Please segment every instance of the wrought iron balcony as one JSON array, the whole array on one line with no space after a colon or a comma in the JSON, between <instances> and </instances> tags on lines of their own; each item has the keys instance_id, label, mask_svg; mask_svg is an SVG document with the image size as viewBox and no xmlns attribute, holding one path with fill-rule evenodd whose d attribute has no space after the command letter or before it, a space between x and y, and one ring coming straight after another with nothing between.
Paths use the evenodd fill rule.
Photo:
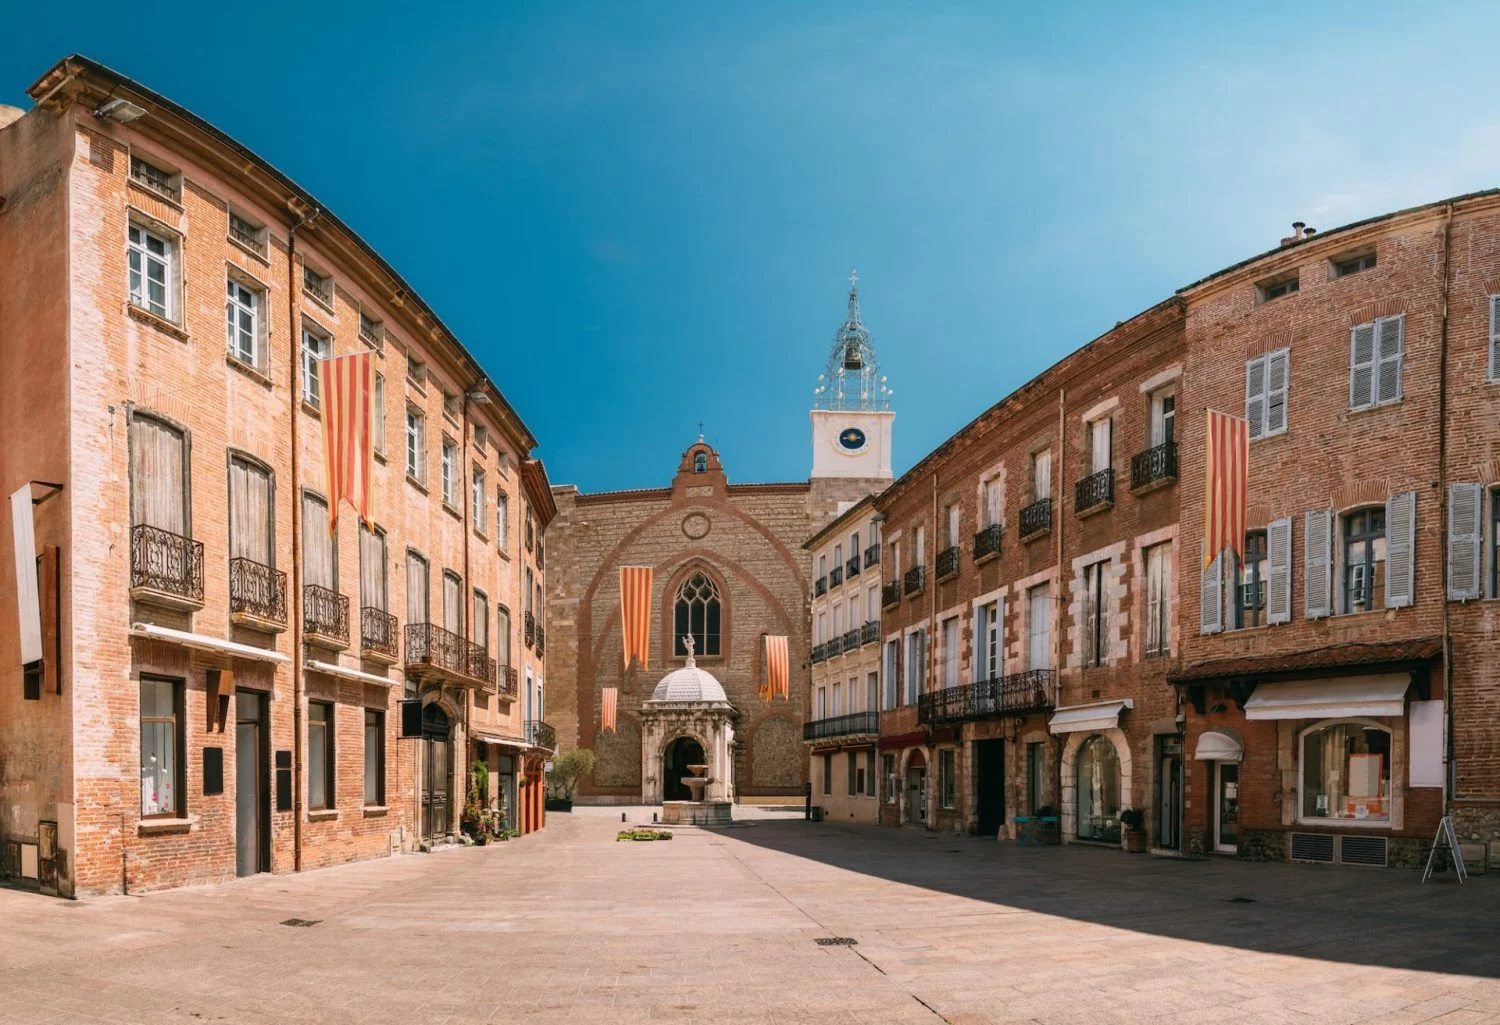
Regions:
<instances>
[{"instance_id":1,"label":"wrought iron balcony","mask_svg":"<svg viewBox=\"0 0 1500 1025\"><path fill-rule=\"evenodd\" d=\"M131 537L131 596L134 600L151 602L177 608L202 608L204 588L203 546L201 542L154 527L142 524L133 527Z\"/></svg>"},{"instance_id":2,"label":"wrought iron balcony","mask_svg":"<svg viewBox=\"0 0 1500 1025\"><path fill-rule=\"evenodd\" d=\"M1175 481L1178 474L1178 458L1176 442L1170 440L1136 455L1132 458L1131 475L1131 490L1140 490Z\"/></svg>"},{"instance_id":3,"label":"wrought iron balcony","mask_svg":"<svg viewBox=\"0 0 1500 1025\"><path fill-rule=\"evenodd\" d=\"M920 593L925 588L925 566L918 566L906 571L904 578L904 594L909 597Z\"/></svg>"},{"instance_id":4,"label":"wrought iron balcony","mask_svg":"<svg viewBox=\"0 0 1500 1025\"><path fill-rule=\"evenodd\" d=\"M872 621L864 623L860 630L860 638L861 644L877 643L880 638L880 625L878 621Z\"/></svg>"},{"instance_id":5,"label":"wrought iron balcony","mask_svg":"<svg viewBox=\"0 0 1500 1025\"><path fill-rule=\"evenodd\" d=\"M1082 513L1112 503L1114 496L1114 472L1112 468L1106 468L1078 481L1075 487L1075 512Z\"/></svg>"},{"instance_id":6,"label":"wrought iron balcony","mask_svg":"<svg viewBox=\"0 0 1500 1025\"><path fill-rule=\"evenodd\" d=\"M882 585L882 608L888 608L897 605L901 599L901 585L899 581L893 581Z\"/></svg>"},{"instance_id":7,"label":"wrought iron balcony","mask_svg":"<svg viewBox=\"0 0 1500 1025\"><path fill-rule=\"evenodd\" d=\"M1057 700L1057 679L1055 671L1043 669L996 677L971 684L940 689L920 696L918 700L918 722L930 725L980 720L1012 715L1020 715L1055 708Z\"/></svg>"},{"instance_id":8,"label":"wrought iron balcony","mask_svg":"<svg viewBox=\"0 0 1500 1025\"><path fill-rule=\"evenodd\" d=\"M960 549L956 544L938 552L936 559L936 578L941 581L957 575L960 564Z\"/></svg>"},{"instance_id":9,"label":"wrought iron balcony","mask_svg":"<svg viewBox=\"0 0 1500 1025\"><path fill-rule=\"evenodd\" d=\"M867 568L880 564L880 546L877 544L872 544L865 549L864 554L864 567Z\"/></svg>"},{"instance_id":10,"label":"wrought iron balcony","mask_svg":"<svg viewBox=\"0 0 1500 1025\"><path fill-rule=\"evenodd\" d=\"M857 649L860 645L860 629L856 627L845 632L842 636L842 648L845 653L851 652Z\"/></svg>"},{"instance_id":11,"label":"wrought iron balcony","mask_svg":"<svg viewBox=\"0 0 1500 1025\"><path fill-rule=\"evenodd\" d=\"M812 647L810 654L810 662L815 664L826 660L828 656L826 644L817 644Z\"/></svg>"},{"instance_id":12,"label":"wrought iron balcony","mask_svg":"<svg viewBox=\"0 0 1500 1025\"><path fill-rule=\"evenodd\" d=\"M486 648L476 644L468 644L467 674L470 678L490 684L494 684L496 677L496 661L488 655Z\"/></svg>"},{"instance_id":13,"label":"wrought iron balcony","mask_svg":"<svg viewBox=\"0 0 1500 1025\"><path fill-rule=\"evenodd\" d=\"M1001 552L1001 545L1002 527L1000 523L994 523L975 533L973 537L973 556L976 562L997 555Z\"/></svg>"},{"instance_id":14,"label":"wrought iron balcony","mask_svg":"<svg viewBox=\"0 0 1500 1025\"><path fill-rule=\"evenodd\" d=\"M551 751L555 751L557 746L555 730L552 726L541 720L526 720L525 725L525 736L528 744Z\"/></svg>"},{"instance_id":15,"label":"wrought iron balcony","mask_svg":"<svg viewBox=\"0 0 1500 1025\"><path fill-rule=\"evenodd\" d=\"M842 566L835 565L830 571L828 577L828 583L830 587L836 587L842 584L844 577L843 575L844 571Z\"/></svg>"},{"instance_id":16,"label":"wrought iron balcony","mask_svg":"<svg viewBox=\"0 0 1500 1025\"><path fill-rule=\"evenodd\" d=\"M804 741L813 741L860 735L873 735L879 732L879 713L875 711L867 711L809 721L804 724Z\"/></svg>"},{"instance_id":17,"label":"wrought iron balcony","mask_svg":"<svg viewBox=\"0 0 1500 1025\"><path fill-rule=\"evenodd\" d=\"M349 601L347 596L318 585L309 584L304 586L304 631L310 643L342 648L349 644Z\"/></svg>"},{"instance_id":18,"label":"wrought iron balcony","mask_svg":"<svg viewBox=\"0 0 1500 1025\"><path fill-rule=\"evenodd\" d=\"M408 677L416 681L432 677L451 683L473 687L483 690L494 686L494 674L489 665L474 661L476 646L457 634L430 623L407 624L405 631L405 670ZM484 675L478 675L479 670L488 670Z\"/></svg>"},{"instance_id":19,"label":"wrought iron balcony","mask_svg":"<svg viewBox=\"0 0 1500 1025\"><path fill-rule=\"evenodd\" d=\"M543 625L538 623L535 629L535 652L540 657L545 655L545 630Z\"/></svg>"},{"instance_id":20,"label":"wrought iron balcony","mask_svg":"<svg viewBox=\"0 0 1500 1025\"><path fill-rule=\"evenodd\" d=\"M1022 508L1019 515L1019 531L1022 539L1031 538L1050 531L1052 520L1052 499L1049 497L1040 499Z\"/></svg>"},{"instance_id":21,"label":"wrought iron balcony","mask_svg":"<svg viewBox=\"0 0 1500 1025\"><path fill-rule=\"evenodd\" d=\"M497 666L495 680L497 692L500 696L514 698L518 689L518 673L517 668L502 664Z\"/></svg>"},{"instance_id":22,"label":"wrought iron balcony","mask_svg":"<svg viewBox=\"0 0 1500 1025\"><path fill-rule=\"evenodd\" d=\"M237 624L269 630L279 630L287 625L286 573L242 557L230 560L230 604L231 620Z\"/></svg>"},{"instance_id":23,"label":"wrought iron balcony","mask_svg":"<svg viewBox=\"0 0 1500 1025\"><path fill-rule=\"evenodd\" d=\"M847 578L852 578L860 574L861 568L861 562L859 556L855 555L847 560L845 568L845 574Z\"/></svg>"},{"instance_id":24,"label":"wrought iron balcony","mask_svg":"<svg viewBox=\"0 0 1500 1025\"><path fill-rule=\"evenodd\" d=\"M237 223L238 218L231 216L229 227L229 234L235 241L263 258L266 254L266 243L261 240L257 233L249 229L243 222Z\"/></svg>"},{"instance_id":25,"label":"wrought iron balcony","mask_svg":"<svg viewBox=\"0 0 1500 1025\"><path fill-rule=\"evenodd\" d=\"M534 616L531 612L524 613L523 628L523 637L524 643L527 648L533 647L535 642L536 622Z\"/></svg>"},{"instance_id":26,"label":"wrought iron balcony","mask_svg":"<svg viewBox=\"0 0 1500 1025\"><path fill-rule=\"evenodd\" d=\"M825 649L828 657L840 656L843 652L843 635L832 637L826 644Z\"/></svg>"},{"instance_id":27,"label":"wrought iron balcony","mask_svg":"<svg viewBox=\"0 0 1500 1025\"><path fill-rule=\"evenodd\" d=\"M398 653L397 646L398 634L397 621L395 616L381 609L371 606L361 608L361 650L366 656L394 662Z\"/></svg>"},{"instance_id":28,"label":"wrought iron balcony","mask_svg":"<svg viewBox=\"0 0 1500 1025\"><path fill-rule=\"evenodd\" d=\"M825 595L828 589L828 581L826 576L821 576L815 581L814 590L814 596L819 597Z\"/></svg>"}]
</instances>

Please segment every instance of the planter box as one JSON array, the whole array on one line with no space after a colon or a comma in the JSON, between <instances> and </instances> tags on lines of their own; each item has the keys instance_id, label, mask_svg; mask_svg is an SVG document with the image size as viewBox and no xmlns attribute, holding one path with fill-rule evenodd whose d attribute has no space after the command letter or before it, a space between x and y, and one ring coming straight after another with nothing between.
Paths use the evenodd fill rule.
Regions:
<instances>
[{"instance_id":1,"label":"planter box","mask_svg":"<svg viewBox=\"0 0 1500 1025\"><path fill-rule=\"evenodd\" d=\"M567 812L571 812L573 802L571 799L555 798L547 798L544 803L546 811Z\"/></svg>"},{"instance_id":2,"label":"planter box","mask_svg":"<svg viewBox=\"0 0 1500 1025\"><path fill-rule=\"evenodd\" d=\"M1016 816L1014 820L1016 829L1016 841L1018 846L1032 846L1057 845L1061 844L1060 819L1055 816Z\"/></svg>"}]
</instances>

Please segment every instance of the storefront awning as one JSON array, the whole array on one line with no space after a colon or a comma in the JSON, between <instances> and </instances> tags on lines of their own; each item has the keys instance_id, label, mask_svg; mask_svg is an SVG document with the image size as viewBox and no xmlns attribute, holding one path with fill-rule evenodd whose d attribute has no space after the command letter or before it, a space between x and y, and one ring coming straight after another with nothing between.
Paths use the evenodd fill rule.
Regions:
<instances>
[{"instance_id":1,"label":"storefront awning","mask_svg":"<svg viewBox=\"0 0 1500 1025\"><path fill-rule=\"evenodd\" d=\"M398 682L390 678L357 670L337 664L313 659L304 659L304 670L311 672L315 672L340 678L389 687Z\"/></svg>"},{"instance_id":2,"label":"storefront awning","mask_svg":"<svg viewBox=\"0 0 1500 1025\"><path fill-rule=\"evenodd\" d=\"M1404 698L1411 681L1410 672L1268 683L1261 684L1245 703L1245 718L1253 720L1274 720L1372 716L1398 717L1404 714Z\"/></svg>"},{"instance_id":3,"label":"storefront awning","mask_svg":"<svg viewBox=\"0 0 1500 1025\"><path fill-rule=\"evenodd\" d=\"M281 663L289 661L288 656L276 651L215 637L144 623L137 622L132 625L130 632L132 636L178 644L193 649L215 652L248 659Z\"/></svg>"},{"instance_id":4,"label":"storefront awning","mask_svg":"<svg viewBox=\"0 0 1500 1025\"><path fill-rule=\"evenodd\" d=\"M1103 730L1117 727L1119 718L1122 712L1133 707L1133 699L1128 698L1074 706L1058 707L1049 722L1049 731L1054 734Z\"/></svg>"},{"instance_id":5,"label":"storefront awning","mask_svg":"<svg viewBox=\"0 0 1500 1025\"><path fill-rule=\"evenodd\" d=\"M1200 735L1194 753L1194 760L1210 761L1241 762L1243 755L1243 743L1234 731L1227 728L1221 728L1208 731Z\"/></svg>"},{"instance_id":6,"label":"storefront awning","mask_svg":"<svg viewBox=\"0 0 1500 1025\"><path fill-rule=\"evenodd\" d=\"M475 730L471 732L472 739L489 745L510 747L522 750L526 749L528 746L524 738L506 736L496 733L479 730Z\"/></svg>"}]
</instances>

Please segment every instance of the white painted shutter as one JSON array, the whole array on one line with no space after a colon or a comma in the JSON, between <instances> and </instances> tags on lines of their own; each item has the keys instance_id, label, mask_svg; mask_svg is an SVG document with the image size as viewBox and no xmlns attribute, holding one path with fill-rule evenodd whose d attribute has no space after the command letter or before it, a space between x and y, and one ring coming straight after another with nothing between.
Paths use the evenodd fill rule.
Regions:
<instances>
[{"instance_id":1,"label":"white painted shutter","mask_svg":"<svg viewBox=\"0 0 1500 1025\"><path fill-rule=\"evenodd\" d=\"M1292 567L1292 519L1288 517L1271 522L1267 529L1268 570L1267 599L1267 623L1272 624L1288 623L1291 619Z\"/></svg>"},{"instance_id":2,"label":"white painted shutter","mask_svg":"<svg viewBox=\"0 0 1500 1025\"><path fill-rule=\"evenodd\" d=\"M1051 477L1051 463L1050 450L1036 454L1034 458L1034 499L1039 501L1051 497L1050 483Z\"/></svg>"},{"instance_id":3,"label":"white painted shutter","mask_svg":"<svg viewBox=\"0 0 1500 1025\"><path fill-rule=\"evenodd\" d=\"M1500 295L1490 296L1489 369L1489 380L1500 380Z\"/></svg>"},{"instance_id":4,"label":"white painted shutter","mask_svg":"<svg viewBox=\"0 0 1500 1025\"><path fill-rule=\"evenodd\" d=\"M1305 567L1304 602L1306 617L1312 619L1328 617L1331 613L1331 576L1332 514L1330 510L1308 511L1304 517L1304 563Z\"/></svg>"},{"instance_id":5,"label":"white painted shutter","mask_svg":"<svg viewBox=\"0 0 1500 1025\"><path fill-rule=\"evenodd\" d=\"M1366 407L1374 403L1375 341L1375 323L1355 326L1351 332L1351 358L1349 407L1353 409Z\"/></svg>"},{"instance_id":6,"label":"white painted shutter","mask_svg":"<svg viewBox=\"0 0 1500 1025\"><path fill-rule=\"evenodd\" d=\"M1402 369L1404 353L1404 316L1398 315L1381 319L1377 324L1379 356L1376 379L1376 402L1398 401L1402 396Z\"/></svg>"},{"instance_id":7,"label":"white painted shutter","mask_svg":"<svg viewBox=\"0 0 1500 1025\"><path fill-rule=\"evenodd\" d=\"M1092 472L1098 473L1110 468L1112 460L1111 443L1111 432L1112 418L1106 417L1091 424L1092 442Z\"/></svg>"},{"instance_id":8,"label":"white painted shutter","mask_svg":"<svg viewBox=\"0 0 1500 1025\"><path fill-rule=\"evenodd\" d=\"M1286 401L1288 384L1290 352L1286 347L1271 353L1266 358L1266 389L1264 434L1272 434L1285 430L1287 423Z\"/></svg>"},{"instance_id":9,"label":"white painted shutter","mask_svg":"<svg viewBox=\"0 0 1500 1025\"><path fill-rule=\"evenodd\" d=\"M1386 514L1387 551L1386 559L1385 604L1387 608L1409 607L1414 602L1414 564L1416 533L1416 491L1389 496L1387 501Z\"/></svg>"},{"instance_id":10,"label":"white painted shutter","mask_svg":"<svg viewBox=\"0 0 1500 1025\"><path fill-rule=\"evenodd\" d=\"M1249 437L1253 439L1261 437L1266 431L1266 356L1261 356L1247 362L1246 372L1245 414L1248 425Z\"/></svg>"},{"instance_id":11,"label":"white painted shutter","mask_svg":"<svg viewBox=\"0 0 1500 1025\"><path fill-rule=\"evenodd\" d=\"M1224 628L1224 614L1222 574L1223 557L1221 552L1201 574L1200 611L1200 633L1211 634L1221 632ZM1206 541L1201 549L1206 555Z\"/></svg>"},{"instance_id":12,"label":"white painted shutter","mask_svg":"<svg viewBox=\"0 0 1500 1025\"><path fill-rule=\"evenodd\" d=\"M1484 489L1481 484L1450 484L1448 508L1448 543L1447 598L1454 600L1473 600L1481 597L1481 543Z\"/></svg>"}]
</instances>

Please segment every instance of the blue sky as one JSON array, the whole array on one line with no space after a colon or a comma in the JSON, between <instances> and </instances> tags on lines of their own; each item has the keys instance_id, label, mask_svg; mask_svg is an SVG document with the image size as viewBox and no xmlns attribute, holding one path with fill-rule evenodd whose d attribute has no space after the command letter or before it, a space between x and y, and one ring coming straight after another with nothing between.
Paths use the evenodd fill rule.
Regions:
<instances>
[{"instance_id":1,"label":"blue sky","mask_svg":"<svg viewBox=\"0 0 1500 1025\"><path fill-rule=\"evenodd\" d=\"M482 361L538 437L553 480L596 490L664 484L702 419L733 481L799 479L808 473L810 396L843 310L848 270L859 268L864 314L895 396L898 474L986 407L1063 355L1190 281L1272 246L1297 218L1324 230L1366 216L1500 183L1500 123L1492 58L1500 8L1431 5L1424 14L1378 4L1196 5L1027 5L1010 14L997 4L751 3L392 5L330 2L153 14L149 46L118 5L71 4L66 18L13 13L0 40L0 101L26 105L23 89L66 52L81 51L172 97L262 154L354 227L409 279Z\"/></svg>"}]
</instances>

